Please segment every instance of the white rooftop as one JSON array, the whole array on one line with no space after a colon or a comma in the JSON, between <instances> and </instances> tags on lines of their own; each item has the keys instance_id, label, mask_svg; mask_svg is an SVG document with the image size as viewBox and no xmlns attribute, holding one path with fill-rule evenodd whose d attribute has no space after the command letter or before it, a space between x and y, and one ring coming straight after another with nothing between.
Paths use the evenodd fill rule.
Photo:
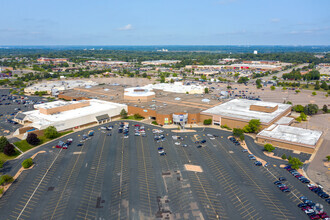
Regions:
<instances>
[{"instance_id":1,"label":"white rooftop","mask_svg":"<svg viewBox=\"0 0 330 220\"><path fill-rule=\"evenodd\" d=\"M153 89L150 89L142 87L134 87L130 88L126 88L124 91L124 95L127 96L138 97L143 96L147 96L145 97L155 95L155 93L151 90Z\"/></svg>"},{"instance_id":2,"label":"white rooftop","mask_svg":"<svg viewBox=\"0 0 330 220\"><path fill-rule=\"evenodd\" d=\"M28 91L26 92L33 91L50 91L53 89L59 90L59 91L63 90L72 89L77 87L81 87L92 86L98 85L98 83L92 81L78 80L66 80L64 81L49 81L49 82L33 84L32 86L26 87L24 91Z\"/></svg>"},{"instance_id":3,"label":"white rooftop","mask_svg":"<svg viewBox=\"0 0 330 220\"><path fill-rule=\"evenodd\" d=\"M236 118L244 120L259 119L261 123L268 123L280 115L291 107L291 105L287 104L276 103L270 102L266 102L254 100L238 99L234 99L232 100L214 107L207 110L203 111L203 113L210 114L225 116L233 118ZM250 110L250 105L266 106L273 107L278 106L278 109L271 113Z\"/></svg>"},{"instance_id":4,"label":"white rooftop","mask_svg":"<svg viewBox=\"0 0 330 220\"><path fill-rule=\"evenodd\" d=\"M46 128L49 126L54 125L58 130L62 130L89 123L95 121L95 116L107 114L111 117L119 114L122 109L127 109L127 105L93 99L89 100L90 104L91 105L71 110L61 112L49 115L43 114L38 111L40 110L35 110L24 112L27 120L32 122L31 126L35 127L41 130ZM46 105L48 109L52 106L69 104L76 103L82 101L73 101L69 102L59 101L54 102L50 103L41 104L42 107ZM38 104L37 107L41 107Z\"/></svg>"},{"instance_id":5,"label":"white rooftop","mask_svg":"<svg viewBox=\"0 0 330 220\"><path fill-rule=\"evenodd\" d=\"M291 117L283 117L276 122L275 123L275 124L282 125L288 125L295 119Z\"/></svg>"},{"instance_id":6,"label":"white rooftop","mask_svg":"<svg viewBox=\"0 0 330 220\"><path fill-rule=\"evenodd\" d=\"M295 143L305 144L308 145L315 146L322 134L322 132L318 131L289 126L283 125L273 125L268 128L260 132L257 136L262 136L271 138L278 139Z\"/></svg>"},{"instance_id":7,"label":"white rooftop","mask_svg":"<svg viewBox=\"0 0 330 220\"><path fill-rule=\"evenodd\" d=\"M176 82L172 83L165 83L153 84L149 84L141 88L152 89L162 90L168 92L180 93L184 93L188 92L190 94L203 94L205 90L204 91L205 86L195 85L183 85L183 83L181 82Z\"/></svg>"},{"instance_id":8,"label":"white rooftop","mask_svg":"<svg viewBox=\"0 0 330 220\"><path fill-rule=\"evenodd\" d=\"M73 101L65 101L57 100L59 101L50 102L39 104L34 105L34 108L37 109L43 108L44 109L49 109L62 106L69 105L77 103L85 102L89 102L87 100Z\"/></svg>"}]
</instances>

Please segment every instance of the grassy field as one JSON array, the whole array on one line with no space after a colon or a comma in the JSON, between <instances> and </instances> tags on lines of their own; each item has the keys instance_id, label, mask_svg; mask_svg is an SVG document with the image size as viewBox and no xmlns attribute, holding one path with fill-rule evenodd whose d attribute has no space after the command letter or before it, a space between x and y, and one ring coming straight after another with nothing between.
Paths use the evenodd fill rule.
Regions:
<instances>
[{"instance_id":1,"label":"grassy field","mask_svg":"<svg viewBox=\"0 0 330 220\"><path fill-rule=\"evenodd\" d=\"M37 138L41 139L39 144L35 146L28 144L26 140L22 140L14 143L20 150L24 152L33 148L40 145L48 142L52 140L53 139L46 138L45 136L41 136ZM66 134L73 132L74 131L67 131L65 132L61 132L58 137L60 137Z\"/></svg>"},{"instance_id":2,"label":"grassy field","mask_svg":"<svg viewBox=\"0 0 330 220\"><path fill-rule=\"evenodd\" d=\"M0 160L4 162L8 160L11 160L16 158L20 153L20 152L15 149L16 153L12 156L8 156L3 153L0 153Z\"/></svg>"}]
</instances>

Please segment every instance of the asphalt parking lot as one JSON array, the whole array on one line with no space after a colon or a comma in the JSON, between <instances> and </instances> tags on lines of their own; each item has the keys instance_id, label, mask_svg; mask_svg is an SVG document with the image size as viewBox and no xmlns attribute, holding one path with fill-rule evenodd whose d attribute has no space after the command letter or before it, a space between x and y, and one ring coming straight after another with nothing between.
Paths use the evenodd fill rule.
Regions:
<instances>
[{"instance_id":1,"label":"asphalt parking lot","mask_svg":"<svg viewBox=\"0 0 330 220\"><path fill-rule=\"evenodd\" d=\"M73 144L67 149L52 148L57 143L50 143L29 153L26 157L40 150L46 150L46 153L38 155L35 160L36 165L33 169L25 171L4 195L0 200L0 219L156 219L161 216L175 219L309 219L298 207L299 197L303 195L316 202L324 205L324 210L329 213L329 205L316 195L285 170L279 167L279 163L276 159L270 158L268 168L255 166L240 146L236 146L227 139L231 132L212 129L198 129L197 132L178 134L184 140L175 140L171 137L177 134L165 129L163 134L165 138L163 142L156 143L152 131L156 127L149 125L145 125L146 137L134 135L134 125L138 122L130 122L129 135L125 139L123 133L118 133L119 121L106 124L115 126L111 132L102 130L100 126L92 128L95 132L94 136L84 141L82 146L76 146L88 130L77 132L61 139L74 138ZM290 194L282 192L272 183L281 176L288 178L287 184L291 190ZM7 172L11 174L16 172L22 159L4 165ZM201 166L202 172L186 171L184 164ZM196 134L207 142L200 148L195 147ZM246 142L253 152L257 149L252 140L248 136ZM166 155L160 156L157 147L162 147ZM207 134L212 134L220 136L212 140Z\"/></svg>"},{"instance_id":2,"label":"asphalt parking lot","mask_svg":"<svg viewBox=\"0 0 330 220\"><path fill-rule=\"evenodd\" d=\"M0 89L0 136L4 136L8 135L12 133L22 126L18 124L9 123L8 120L12 120L15 116L17 112L21 112L33 110L33 105L35 104L30 104L26 101L40 102L41 101L47 102L44 98L36 96L23 96L28 98L23 100L18 97L19 96L11 96L10 94L10 90L8 89ZM15 97L15 103L12 99L8 99L8 97ZM5 103L10 103L9 105Z\"/></svg>"}]
</instances>

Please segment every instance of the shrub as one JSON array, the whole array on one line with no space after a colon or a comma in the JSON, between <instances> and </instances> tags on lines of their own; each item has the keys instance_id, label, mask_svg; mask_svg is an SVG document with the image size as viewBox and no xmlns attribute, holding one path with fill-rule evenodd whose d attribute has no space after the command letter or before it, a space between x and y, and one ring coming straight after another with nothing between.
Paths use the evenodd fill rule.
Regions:
<instances>
[{"instance_id":1,"label":"shrub","mask_svg":"<svg viewBox=\"0 0 330 220\"><path fill-rule=\"evenodd\" d=\"M292 158L289 154L288 160L291 160Z\"/></svg>"},{"instance_id":2,"label":"shrub","mask_svg":"<svg viewBox=\"0 0 330 220\"><path fill-rule=\"evenodd\" d=\"M25 160L22 162L22 167L26 169L27 168L31 167L33 165L33 161L32 158L29 158Z\"/></svg>"},{"instance_id":3,"label":"shrub","mask_svg":"<svg viewBox=\"0 0 330 220\"><path fill-rule=\"evenodd\" d=\"M2 195L4 190L3 188L0 188L0 195Z\"/></svg>"},{"instance_id":4,"label":"shrub","mask_svg":"<svg viewBox=\"0 0 330 220\"><path fill-rule=\"evenodd\" d=\"M305 113L303 112L301 112L300 115L300 117L302 121L306 121L307 119L307 117Z\"/></svg>"},{"instance_id":5,"label":"shrub","mask_svg":"<svg viewBox=\"0 0 330 220\"><path fill-rule=\"evenodd\" d=\"M301 122L302 120L302 118L300 116L296 118L296 121Z\"/></svg>"},{"instance_id":6,"label":"shrub","mask_svg":"<svg viewBox=\"0 0 330 220\"><path fill-rule=\"evenodd\" d=\"M286 154L283 154L281 158L285 160L286 158L287 160Z\"/></svg>"},{"instance_id":7,"label":"shrub","mask_svg":"<svg viewBox=\"0 0 330 220\"><path fill-rule=\"evenodd\" d=\"M152 121L152 124L157 125L158 125L157 121Z\"/></svg>"},{"instance_id":8,"label":"shrub","mask_svg":"<svg viewBox=\"0 0 330 220\"><path fill-rule=\"evenodd\" d=\"M10 183L14 181L13 177L9 175L3 175L2 177L1 175L0 181L0 185L4 185L8 183Z\"/></svg>"},{"instance_id":9,"label":"shrub","mask_svg":"<svg viewBox=\"0 0 330 220\"><path fill-rule=\"evenodd\" d=\"M222 125L219 127L224 128L228 130L232 130L229 126L225 125Z\"/></svg>"},{"instance_id":10,"label":"shrub","mask_svg":"<svg viewBox=\"0 0 330 220\"><path fill-rule=\"evenodd\" d=\"M143 119L144 117L137 113L138 114L135 114L133 115L134 119Z\"/></svg>"},{"instance_id":11,"label":"shrub","mask_svg":"<svg viewBox=\"0 0 330 220\"><path fill-rule=\"evenodd\" d=\"M312 92L313 97L314 96L318 94L316 92Z\"/></svg>"},{"instance_id":12,"label":"shrub","mask_svg":"<svg viewBox=\"0 0 330 220\"><path fill-rule=\"evenodd\" d=\"M35 146L39 144L40 142L40 140L35 133L30 132L29 134L28 132L28 135L26 139L26 141L30 144Z\"/></svg>"},{"instance_id":13,"label":"shrub","mask_svg":"<svg viewBox=\"0 0 330 220\"><path fill-rule=\"evenodd\" d=\"M271 86L270 89L273 91L276 89L275 86Z\"/></svg>"},{"instance_id":14,"label":"shrub","mask_svg":"<svg viewBox=\"0 0 330 220\"><path fill-rule=\"evenodd\" d=\"M11 156L15 154L16 153L15 150L15 146L14 148L13 144L7 144L4 148L4 149L3 153L8 156Z\"/></svg>"},{"instance_id":15,"label":"shrub","mask_svg":"<svg viewBox=\"0 0 330 220\"><path fill-rule=\"evenodd\" d=\"M1 159L0 162L0 168L2 168L4 163Z\"/></svg>"},{"instance_id":16,"label":"shrub","mask_svg":"<svg viewBox=\"0 0 330 220\"><path fill-rule=\"evenodd\" d=\"M326 156L328 163L330 160L330 155L329 155L327 156Z\"/></svg>"},{"instance_id":17,"label":"shrub","mask_svg":"<svg viewBox=\"0 0 330 220\"><path fill-rule=\"evenodd\" d=\"M304 113L307 115L312 115L317 114L318 110L318 106L315 104L309 104L305 106L304 109Z\"/></svg>"},{"instance_id":18,"label":"shrub","mask_svg":"<svg viewBox=\"0 0 330 220\"><path fill-rule=\"evenodd\" d=\"M298 112L304 112L304 107L301 105L296 105L292 107L292 110Z\"/></svg>"},{"instance_id":19,"label":"shrub","mask_svg":"<svg viewBox=\"0 0 330 220\"><path fill-rule=\"evenodd\" d=\"M47 138L51 139L55 138L59 136L59 133L58 133L56 128L54 126L50 126L46 128L44 132L44 136Z\"/></svg>"},{"instance_id":20,"label":"shrub","mask_svg":"<svg viewBox=\"0 0 330 220\"><path fill-rule=\"evenodd\" d=\"M211 125L212 123L212 119L205 119L203 123L205 125Z\"/></svg>"},{"instance_id":21,"label":"shrub","mask_svg":"<svg viewBox=\"0 0 330 220\"><path fill-rule=\"evenodd\" d=\"M275 146L274 148L271 144L265 144L264 147L265 150L269 152L273 152L271 151L275 150Z\"/></svg>"},{"instance_id":22,"label":"shrub","mask_svg":"<svg viewBox=\"0 0 330 220\"><path fill-rule=\"evenodd\" d=\"M328 108L327 105L323 105L323 108L322 109L324 113L327 113L328 112Z\"/></svg>"}]
</instances>

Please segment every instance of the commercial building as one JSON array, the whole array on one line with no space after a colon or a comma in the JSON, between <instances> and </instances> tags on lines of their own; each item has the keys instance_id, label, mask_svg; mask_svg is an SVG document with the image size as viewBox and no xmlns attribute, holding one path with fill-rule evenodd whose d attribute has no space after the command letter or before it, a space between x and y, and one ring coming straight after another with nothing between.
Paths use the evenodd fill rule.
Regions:
<instances>
[{"instance_id":1,"label":"commercial building","mask_svg":"<svg viewBox=\"0 0 330 220\"><path fill-rule=\"evenodd\" d=\"M35 92L41 92L43 91L49 93L47 94L55 93L59 91L63 91L68 89L72 89L78 87L88 87L98 85L97 83L92 81L76 80L68 80L64 81L47 81L49 82L35 84L24 89L24 92L28 94L35 94Z\"/></svg>"},{"instance_id":2,"label":"commercial building","mask_svg":"<svg viewBox=\"0 0 330 220\"><path fill-rule=\"evenodd\" d=\"M37 62L42 63L51 63L49 62L56 63L61 63L68 62L68 58L48 58L40 57L42 58L39 58L38 57Z\"/></svg>"},{"instance_id":3,"label":"commercial building","mask_svg":"<svg viewBox=\"0 0 330 220\"><path fill-rule=\"evenodd\" d=\"M150 61L144 61L140 63L143 65L168 65L175 64L181 62L180 60L154 60Z\"/></svg>"},{"instance_id":4,"label":"commercial building","mask_svg":"<svg viewBox=\"0 0 330 220\"><path fill-rule=\"evenodd\" d=\"M58 131L68 130L69 129L82 127L87 125L107 122L112 120L112 118L119 116L122 109L125 109L127 112L127 105L116 103L99 100L91 99L92 100L70 101L56 101L42 104L38 104L34 106L35 110L29 111L23 113L19 113L15 116L14 120L23 125L31 130L43 130L50 126L55 126ZM19 129L16 134L20 133Z\"/></svg>"},{"instance_id":5,"label":"commercial building","mask_svg":"<svg viewBox=\"0 0 330 220\"><path fill-rule=\"evenodd\" d=\"M242 128L248 124L251 119L256 119L260 120L262 129L268 127L279 120L283 117L288 115L291 111L291 105L278 103L258 101L254 100L238 99L234 99L232 100L201 112L201 121L208 119L212 119L214 125L226 125L231 128Z\"/></svg>"},{"instance_id":6,"label":"commercial building","mask_svg":"<svg viewBox=\"0 0 330 220\"><path fill-rule=\"evenodd\" d=\"M307 153L313 153L316 147L321 139L322 133L321 131L317 131L289 126L285 125L276 125L274 124L257 134L256 139L258 143L264 144L268 143L274 146Z\"/></svg>"},{"instance_id":7,"label":"commercial building","mask_svg":"<svg viewBox=\"0 0 330 220\"><path fill-rule=\"evenodd\" d=\"M196 85L185 85L181 82L176 82L172 83L165 83L153 84L149 84L143 87L143 88L150 89L154 89L161 90L167 92L178 93L199 94L203 94L205 91L206 86Z\"/></svg>"},{"instance_id":8,"label":"commercial building","mask_svg":"<svg viewBox=\"0 0 330 220\"><path fill-rule=\"evenodd\" d=\"M128 101L137 102L145 102L152 101L155 97L155 92L152 91L152 89L142 88L138 87L135 87L131 88L126 88L124 91L124 100Z\"/></svg>"}]
</instances>

